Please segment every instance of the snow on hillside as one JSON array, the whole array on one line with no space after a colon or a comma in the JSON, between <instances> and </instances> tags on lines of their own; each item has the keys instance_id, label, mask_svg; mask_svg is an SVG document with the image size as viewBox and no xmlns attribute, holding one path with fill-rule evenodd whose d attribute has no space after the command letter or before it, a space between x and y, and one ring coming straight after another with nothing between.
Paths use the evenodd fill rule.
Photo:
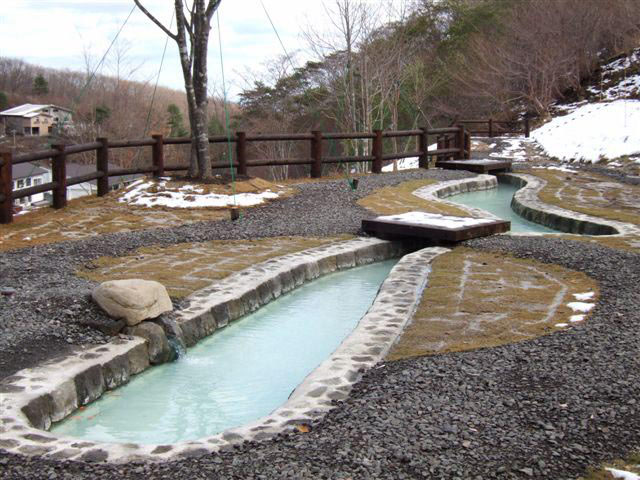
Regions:
<instances>
[{"instance_id":1,"label":"snow on hillside","mask_svg":"<svg viewBox=\"0 0 640 480\"><path fill-rule=\"evenodd\" d=\"M580 106L567 115L555 118L546 124L532 132L532 136L544 149L549 156L556 157L563 160L582 160L590 162L595 162L603 158L610 159L626 155L640 155L640 101L632 100L618 100L610 103L592 103Z\"/></svg>"}]
</instances>

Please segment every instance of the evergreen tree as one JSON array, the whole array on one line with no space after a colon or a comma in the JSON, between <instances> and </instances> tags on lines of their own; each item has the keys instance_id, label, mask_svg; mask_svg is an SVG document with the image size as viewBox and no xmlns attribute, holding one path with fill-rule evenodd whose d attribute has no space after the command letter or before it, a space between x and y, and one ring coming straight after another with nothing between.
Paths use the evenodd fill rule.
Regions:
<instances>
[{"instance_id":1,"label":"evergreen tree","mask_svg":"<svg viewBox=\"0 0 640 480\"><path fill-rule=\"evenodd\" d=\"M33 84L33 94L41 95L49 93L49 89L47 81L42 74L38 74L35 78Z\"/></svg>"},{"instance_id":2,"label":"evergreen tree","mask_svg":"<svg viewBox=\"0 0 640 480\"><path fill-rule=\"evenodd\" d=\"M103 104L96 107L94 112L95 114L95 123L100 124L101 124L107 119L111 116L111 111L109 107Z\"/></svg>"},{"instance_id":3,"label":"evergreen tree","mask_svg":"<svg viewBox=\"0 0 640 480\"><path fill-rule=\"evenodd\" d=\"M184 126L183 121L183 117L181 112L178 106L174 104L170 104L167 109L169 115L169 119L168 124L170 128L170 137L184 137L188 136L188 133Z\"/></svg>"},{"instance_id":4,"label":"evergreen tree","mask_svg":"<svg viewBox=\"0 0 640 480\"><path fill-rule=\"evenodd\" d=\"M0 92L0 110L3 110L7 108L8 104L8 98L5 92L1 91Z\"/></svg>"}]
</instances>

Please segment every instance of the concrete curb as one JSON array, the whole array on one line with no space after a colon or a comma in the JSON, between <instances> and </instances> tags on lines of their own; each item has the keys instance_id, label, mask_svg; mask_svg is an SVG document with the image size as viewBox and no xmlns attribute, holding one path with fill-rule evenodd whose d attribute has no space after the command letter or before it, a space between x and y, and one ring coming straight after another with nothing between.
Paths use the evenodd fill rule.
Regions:
<instances>
[{"instance_id":1,"label":"concrete curb","mask_svg":"<svg viewBox=\"0 0 640 480\"><path fill-rule=\"evenodd\" d=\"M197 456L232 448L234 444L270 438L299 424L313 422L335 407L334 401L344 399L363 372L381 360L410 320L421 295L432 259L448 250L442 248L429 248L404 256L383 284L372 306L349 337L295 389L288 401L269 415L254 422L207 438L171 445L110 444L57 436L47 431L53 421L61 420L77 408L99 398L103 392L127 383L131 377L149 367L147 344L140 338L123 336L105 345L83 350L61 360L54 360L35 368L23 370L0 383L0 448L16 453L42 456L53 459L91 462L160 461ZM401 244L370 238L359 238L273 259L251 267L189 297L187 309L179 313L178 324L191 344L293 288L326 273L399 256L404 251Z\"/></svg>"},{"instance_id":2,"label":"concrete curb","mask_svg":"<svg viewBox=\"0 0 640 480\"><path fill-rule=\"evenodd\" d=\"M470 192L487 190L497 188L498 182L496 176L492 175L481 174L471 178L467 178L448 181L422 187L414 191L413 195L428 201L432 201L446 204L459 209L467 211L471 216L479 218L485 218L498 219L498 217L482 209L470 207L453 202L448 201L443 199L457 194Z\"/></svg>"},{"instance_id":3,"label":"concrete curb","mask_svg":"<svg viewBox=\"0 0 640 480\"><path fill-rule=\"evenodd\" d=\"M640 234L640 229L634 225L617 221L604 219L576 212L547 204L539 200L538 193L547 185L545 180L532 175L511 173L501 175L501 179L520 187L514 196L511 205L512 209L518 214L527 220L550 227L561 232L588 235L619 235Z\"/></svg>"}]
</instances>

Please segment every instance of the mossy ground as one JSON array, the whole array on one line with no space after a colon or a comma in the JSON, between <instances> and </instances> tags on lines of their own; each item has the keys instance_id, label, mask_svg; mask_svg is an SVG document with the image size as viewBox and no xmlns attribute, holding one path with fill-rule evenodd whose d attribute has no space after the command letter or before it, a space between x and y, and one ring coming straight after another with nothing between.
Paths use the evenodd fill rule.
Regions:
<instances>
[{"instance_id":1,"label":"mossy ground","mask_svg":"<svg viewBox=\"0 0 640 480\"><path fill-rule=\"evenodd\" d=\"M597 283L583 274L560 267L522 259L503 254L480 252L461 247L439 257L434 261L427 286L411 323L387 357L388 361L409 357L489 347L516 342L551 333L559 329L556 324L569 323L569 319L574 313L566 304L576 299L572 295L592 291L598 293Z\"/></svg>"},{"instance_id":2,"label":"mossy ground","mask_svg":"<svg viewBox=\"0 0 640 480\"><path fill-rule=\"evenodd\" d=\"M640 186L620 183L608 177L590 172L581 170L570 172L542 169L530 169L523 172L544 179L547 183L539 194L540 201L569 210L601 218L629 223L640 226ZM612 248L634 251L640 251L640 236L627 235L623 236L593 236L571 235L567 234L561 237L582 242L596 243Z\"/></svg>"},{"instance_id":3,"label":"mossy ground","mask_svg":"<svg viewBox=\"0 0 640 480\"><path fill-rule=\"evenodd\" d=\"M144 247L129 255L121 257L101 257L77 272L80 277L98 282L121 279L136 278L158 281L165 286L172 297L179 298L184 297L210 284L231 274L272 258L339 241L346 240L353 237L346 235L323 238L291 237L276 237L251 240L220 240L201 243L185 243L164 247Z\"/></svg>"},{"instance_id":4,"label":"mossy ground","mask_svg":"<svg viewBox=\"0 0 640 480\"><path fill-rule=\"evenodd\" d=\"M620 183L608 177L582 170L570 173L562 171L542 169L533 169L523 171L543 179L548 183L539 194L539 198L546 203L574 211L602 218L640 225L640 186Z\"/></svg>"},{"instance_id":5,"label":"mossy ground","mask_svg":"<svg viewBox=\"0 0 640 480\"><path fill-rule=\"evenodd\" d=\"M380 215L391 215L403 213L411 211L423 211L425 212L468 217L469 213L465 210L442 202L432 201L428 201L413 195L413 191L425 186L437 183L435 180L427 179L420 179L404 182L398 185L382 188L363 198L358 200L358 204Z\"/></svg>"}]
</instances>

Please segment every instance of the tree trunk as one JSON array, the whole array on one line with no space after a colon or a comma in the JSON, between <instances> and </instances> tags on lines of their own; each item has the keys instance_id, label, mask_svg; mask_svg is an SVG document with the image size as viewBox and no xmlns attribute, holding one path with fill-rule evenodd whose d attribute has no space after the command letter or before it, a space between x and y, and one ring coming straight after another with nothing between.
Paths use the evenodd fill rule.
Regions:
<instances>
[{"instance_id":1,"label":"tree trunk","mask_svg":"<svg viewBox=\"0 0 640 480\"><path fill-rule=\"evenodd\" d=\"M190 14L190 23L186 18L184 10L183 0L174 0L176 19L177 33L173 34L142 6L139 0L134 0L139 9L170 37L177 43L185 86L191 131L192 145L190 156L189 176L206 180L212 177L208 137L207 106L208 101L207 92L207 52L211 18L222 0L208 0L205 6L205 0L193 0L191 10L187 9Z\"/></svg>"}]
</instances>

